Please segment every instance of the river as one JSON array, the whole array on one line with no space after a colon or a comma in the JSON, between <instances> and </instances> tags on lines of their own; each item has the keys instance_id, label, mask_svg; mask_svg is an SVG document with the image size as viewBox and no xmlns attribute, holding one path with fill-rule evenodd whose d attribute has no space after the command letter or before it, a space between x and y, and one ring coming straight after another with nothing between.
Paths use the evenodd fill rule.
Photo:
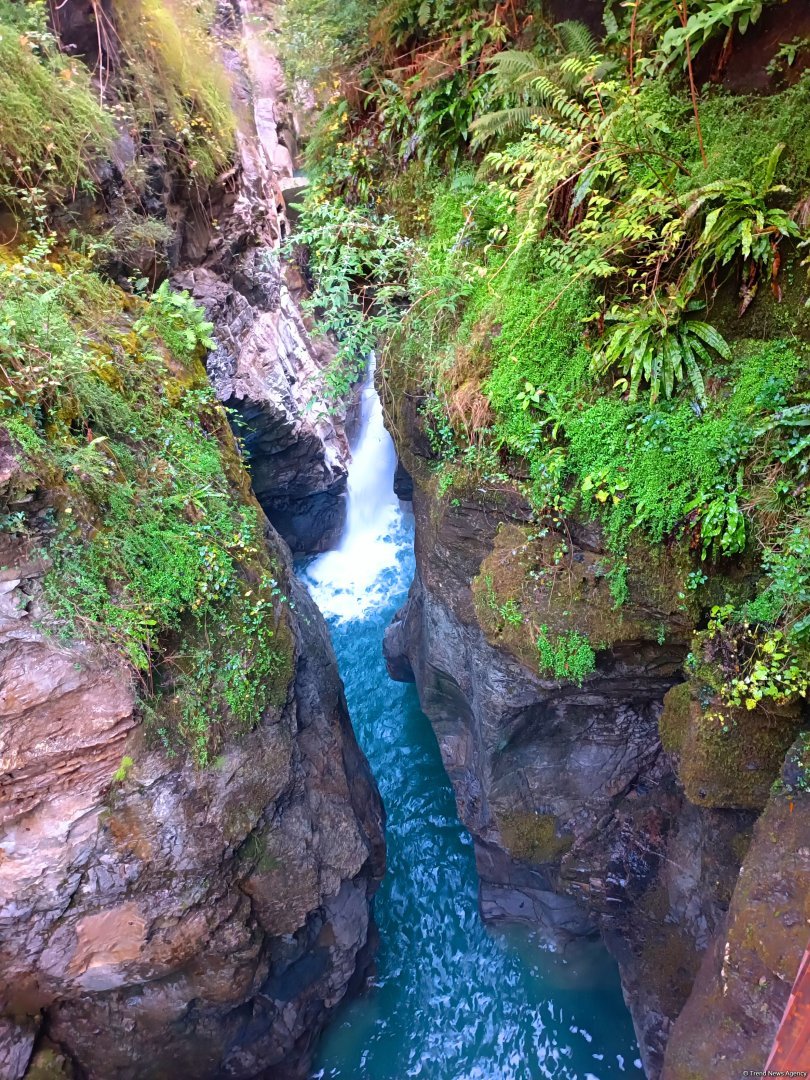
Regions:
<instances>
[{"instance_id":1,"label":"river","mask_svg":"<svg viewBox=\"0 0 810 1080\"><path fill-rule=\"evenodd\" d=\"M607 1080L642 1077L637 1045L614 965L600 944L570 947L564 955L550 952L526 929L497 930L483 925L478 911L476 874L472 843L457 817L452 793L429 722L421 711L415 689L389 680L381 652L384 629L406 596L414 567L411 515L392 493L396 451L383 425L382 410L369 375L363 390L361 426L350 470L348 520L340 547L301 566L300 573L329 623L357 737L370 762L387 810L388 871L375 904L380 943L375 981L367 993L339 1009L320 1046L313 1077L322 1080L530 1080L553 1077L562 1080Z\"/></svg>"}]
</instances>

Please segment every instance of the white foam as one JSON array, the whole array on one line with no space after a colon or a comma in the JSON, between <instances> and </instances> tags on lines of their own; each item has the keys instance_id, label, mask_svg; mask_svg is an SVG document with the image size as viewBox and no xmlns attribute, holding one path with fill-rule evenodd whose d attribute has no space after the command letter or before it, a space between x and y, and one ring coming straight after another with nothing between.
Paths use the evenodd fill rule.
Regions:
<instances>
[{"instance_id":1,"label":"white foam","mask_svg":"<svg viewBox=\"0 0 810 1080\"><path fill-rule=\"evenodd\" d=\"M375 361L372 356L361 393L361 418L358 438L349 467L347 521L339 547L314 559L305 570L303 576L315 601L325 616L342 622L366 617L386 604L392 593L402 588L401 571L403 548L410 543L401 505L393 490L396 456L393 442L384 425L382 406L374 386Z\"/></svg>"}]
</instances>

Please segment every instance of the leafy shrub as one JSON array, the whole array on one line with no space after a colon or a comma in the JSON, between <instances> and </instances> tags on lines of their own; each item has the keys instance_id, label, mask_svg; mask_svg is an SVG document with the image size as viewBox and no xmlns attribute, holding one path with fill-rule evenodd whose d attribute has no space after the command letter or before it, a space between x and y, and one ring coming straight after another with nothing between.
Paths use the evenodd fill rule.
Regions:
<instances>
[{"instance_id":1,"label":"leafy shrub","mask_svg":"<svg viewBox=\"0 0 810 1080\"><path fill-rule=\"evenodd\" d=\"M332 83L333 74L336 68L353 64L368 46L366 34L370 22L380 5L378 0L347 0L339 5L330 0L287 0L280 10L281 50L287 72L293 83L303 83L321 96Z\"/></svg>"},{"instance_id":2,"label":"leafy shrub","mask_svg":"<svg viewBox=\"0 0 810 1080\"><path fill-rule=\"evenodd\" d=\"M413 242L402 235L394 219L387 216L373 216L361 208L348 206L340 200L327 201L315 191L307 197L290 250L300 247L306 248L308 268L314 281L314 290L305 307L317 315L320 332L333 334L339 344L339 351L324 381L328 398L342 395L359 375L380 338L397 324L402 306L407 296L407 281L413 253Z\"/></svg>"},{"instance_id":3,"label":"leafy shrub","mask_svg":"<svg viewBox=\"0 0 810 1080\"><path fill-rule=\"evenodd\" d=\"M136 333L151 329L159 335L174 355L191 359L200 349L209 350L216 348L216 340L212 337L214 326L206 318L204 310L192 299L187 291L174 292L168 282L164 281L151 296L146 312L133 326Z\"/></svg>"}]
</instances>

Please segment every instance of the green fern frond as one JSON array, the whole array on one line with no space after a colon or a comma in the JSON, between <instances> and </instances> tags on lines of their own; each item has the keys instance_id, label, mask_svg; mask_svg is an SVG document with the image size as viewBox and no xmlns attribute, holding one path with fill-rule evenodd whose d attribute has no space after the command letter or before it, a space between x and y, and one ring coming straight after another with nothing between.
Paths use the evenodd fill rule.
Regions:
<instances>
[{"instance_id":1,"label":"green fern frond","mask_svg":"<svg viewBox=\"0 0 810 1080\"><path fill-rule=\"evenodd\" d=\"M548 70L548 61L542 59L531 52L516 50L505 50L495 55L490 62L490 70L492 74L496 91L511 92L522 89Z\"/></svg>"},{"instance_id":2,"label":"green fern frond","mask_svg":"<svg viewBox=\"0 0 810 1080\"><path fill-rule=\"evenodd\" d=\"M527 128L536 114L536 110L526 104L485 114L473 121L470 128L474 135L472 146L478 146L491 138L504 135Z\"/></svg>"},{"instance_id":3,"label":"green fern frond","mask_svg":"<svg viewBox=\"0 0 810 1080\"><path fill-rule=\"evenodd\" d=\"M555 28L558 33L563 47L565 51L580 57L589 57L597 51L598 46L594 37L588 28L582 21L568 20L556 24Z\"/></svg>"}]
</instances>

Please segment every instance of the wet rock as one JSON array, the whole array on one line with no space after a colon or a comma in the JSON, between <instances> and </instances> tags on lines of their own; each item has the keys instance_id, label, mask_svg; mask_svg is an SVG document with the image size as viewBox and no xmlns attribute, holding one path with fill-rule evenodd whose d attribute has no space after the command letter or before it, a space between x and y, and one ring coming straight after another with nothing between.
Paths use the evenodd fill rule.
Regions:
<instances>
[{"instance_id":1,"label":"wet rock","mask_svg":"<svg viewBox=\"0 0 810 1080\"><path fill-rule=\"evenodd\" d=\"M707 1076L728 1080L763 1069L780 1022L807 943L810 908L807 885L810 880L810 844L806 822L810 809L810 796L805 790L773 795L754 828L752 841L742 865L726 921L703 959L692 994L674 1026L666 1052L663 1080L686 1080Z\"/></svg>"},{"instance_id":2,"label":"wet rock","mask_svg":"<svg viewBox=\"0 0 810 1080\"><path fill-rule=\"evenodd\" d=\"M414 485L413 480L401 460L398 459L394 479L394 492L401 500L408 501L412 501L413 497Z\"/></svg>"},{"instance_id":3,"label":"wet rock","mask_svg":"<svg viewBox=\"0 0 810 1080\"><path fill-rule=\"evenodd\" d=\"M369 957L370 900L383 871L382 808L366 762L355 742L326 628L309 598L294 581L286 582L297 609L295 675L284 707L269 709L249 734L229 740L216 764L205 770L153 747L137 713L130 672L116 656L81 643L64 646L39 631L35 583L20 568L16 588L32 616L0 620L0 1013L2 1076L23 1076L37 1037L46 1037L84 1077L110 1080L173 1075L254 1077L278 1066L290 1076L306 1076L310 1049L330 1010L342 999ZM124 754L135 760L125 779L112 782Z\"/></svg>"},{"instance_id":4,"label":"wet rock","mask_svg":"<svg viewBox=\"0 0 810 1080\"><path fill-rule=\"evenodd\" d=\"M208 372L219 398L231 409L235 430L243 439L256 495L271 521L295 553L321 551L335 545L345 523L348 446L342 424L328 412L319 396L320 376L330 353L311 341L299 309L274 259L253 251L238 259L226 279L206 266L175 275L175 284L190 291L205 307L217 330L219 348L208 357Z\"/></svg>"}]
</instances>

